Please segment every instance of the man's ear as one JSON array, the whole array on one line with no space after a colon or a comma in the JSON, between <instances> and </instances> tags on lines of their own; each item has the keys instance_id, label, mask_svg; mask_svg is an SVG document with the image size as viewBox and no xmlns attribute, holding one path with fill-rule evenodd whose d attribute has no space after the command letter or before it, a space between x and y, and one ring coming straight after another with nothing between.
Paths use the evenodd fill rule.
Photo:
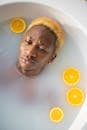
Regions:
<instances>
[{"instance_id":1,"label":"man's ear","mask_svg":"<svg viewBox=\"0 0 87 130\"><path fill-rule=\"evenodd\" d=\"M50 58L48 62L49 63L50 63L55 59L57 55L54 53Z\"/></svg>"}]
</instances>

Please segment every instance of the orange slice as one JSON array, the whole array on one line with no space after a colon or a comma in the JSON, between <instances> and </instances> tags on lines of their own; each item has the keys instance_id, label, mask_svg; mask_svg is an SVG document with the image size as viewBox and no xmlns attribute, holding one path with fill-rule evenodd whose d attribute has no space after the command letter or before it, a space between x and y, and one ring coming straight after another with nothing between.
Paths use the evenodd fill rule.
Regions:
<instances>
[{"instance_id":1,"label":"orange slice","mask_svg":"<svg viewBox=\"0 0 87 130\"><path fill-rule=\"evenodd\" d=\"M58 107L55 107L51 109L50 113L50 117L51 121L55 122L56 123L60 122L63 118L64 116L63 110L62 109Z\"/></svg>"},{"instance_id":2,"label":"orange slice","mask_svg":"<svg viewBox=\"0 0 87 130\"><path fill-rule=\"evenodd\" d=\"M72 68L67 68L63 73L63 79L65 83L66 84L70 86L75 85L79 82L80 78L80 72L75 68L70 67Z\"/></svg>"},{"instance_id":3,"label":"orange slice","mask_svg":"<svg viewBox=\"0 0 87 130\"><path fill-rule=\"evenodd\" d=\"M84 99L84 93L80 88L76 87L69 89L67 93L66 92L66 97L69 104L75 106L81 105L83 103Z\"/></svg>"},{"instance_id":4,"label":"orange slice","mask_svg":"<svg viewBox=\"0 0 87 130\"><path fill-rule=\"evenodd\" d=\"M10 23L10 27L11 31L16 33L20 33L24 31L26 27L26 23L25 23L24 19L20 18L13 18Z\"/></svg>"}]
</instances>

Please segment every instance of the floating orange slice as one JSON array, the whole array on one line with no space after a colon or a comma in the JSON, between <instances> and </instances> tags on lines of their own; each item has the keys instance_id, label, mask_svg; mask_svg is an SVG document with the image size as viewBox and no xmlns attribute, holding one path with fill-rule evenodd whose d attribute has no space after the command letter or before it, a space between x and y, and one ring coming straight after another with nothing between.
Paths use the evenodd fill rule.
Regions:
<instances>
[{"instance_id":1,"label":"floating orange slice","mask_svg":"<svg viewBox=\"0 0 87 130\"><path fill-rule=\"evenodd\" d=\"M67 93L66 92L66 96L68 103L74 106L77 106L82 104L84 100L84 93L80 88L76 87L69 89Z\"/></svg>"},{"instance_id":2,"label":"floating orange slice","mask_svg":"<svg viewBox=\"0 0 87 130\"><path fill-rule=\"evenodd\" d=\"M56 123L60 122L63 118L64 116L63 110L62 109L58 107L55 107L51 109L50 113L50 117L51 121L55 122Z\"/></svg>"},{"instance_id":3,"label":"floating orange slice","mask_svg":"<svg viewBox=\"0 0 87 130\"><path fill-rule=\"evenodd\" d=\"M24 19L20 18L13 18L10 23L10 27L11 31L16 33L20 33L24 31L26 27L26 23L25 23Z\"/></svg>"},{"instance_id":4,"label":"floating orange slice","mask_svg":"<svg viewBox=\"0 0 87 130\"><path fill-rule=\"evenodd\" d=\"M80 73L76 68L70 67L72 68L67 68L63 73L63 79L65 83L66 84L70 86L75 85L79 82L80 78Z\"/></svg>"}]
</instances>

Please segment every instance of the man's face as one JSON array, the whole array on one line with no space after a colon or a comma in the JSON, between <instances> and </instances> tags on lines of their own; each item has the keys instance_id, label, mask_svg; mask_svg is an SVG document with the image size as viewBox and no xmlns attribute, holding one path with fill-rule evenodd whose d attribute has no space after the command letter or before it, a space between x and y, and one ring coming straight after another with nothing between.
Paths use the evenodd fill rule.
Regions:
<instances>
[{"instance_id":1,"label":"man's face","mask_svg":"<svg viewBox=\"0 0 87 130\"><path fill-rule=\"evenodd\" d=\"M21 69L21 72L25 74L26 75L34 75L38 74L47 63L48 63L54 52L55 48L56 37L54 33L50 31L51 30L46 27L42 25L36 25L38 26L34 26L28 31L27 31L24 37L20 46L19 53L19 59L18 63Z\"/></svg>"}]
</instances>

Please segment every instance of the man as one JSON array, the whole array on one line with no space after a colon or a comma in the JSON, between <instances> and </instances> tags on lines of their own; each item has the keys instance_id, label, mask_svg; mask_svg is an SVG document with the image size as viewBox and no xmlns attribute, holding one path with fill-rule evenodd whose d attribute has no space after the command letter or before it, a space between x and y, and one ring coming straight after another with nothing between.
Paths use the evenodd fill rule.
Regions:
<instances>
[{"instance_id":1,"label":"man","mask_svg":"<svg viewBox=\"0 0 87 130\"><path fill-rule=\"evenodd\" d=\"M42 18L38 18L34 20L33 20L26 31L26 32L23 38L19 49L18 66L19 71L23 74L27 76L34 76L40 73L46 65L47 64L51 62L56 56L56 52L60 49L63 44L64 38L64 33L61 27L58 23L51 19L46 17L40 17Z\"/></svg>"}]
</instances>

